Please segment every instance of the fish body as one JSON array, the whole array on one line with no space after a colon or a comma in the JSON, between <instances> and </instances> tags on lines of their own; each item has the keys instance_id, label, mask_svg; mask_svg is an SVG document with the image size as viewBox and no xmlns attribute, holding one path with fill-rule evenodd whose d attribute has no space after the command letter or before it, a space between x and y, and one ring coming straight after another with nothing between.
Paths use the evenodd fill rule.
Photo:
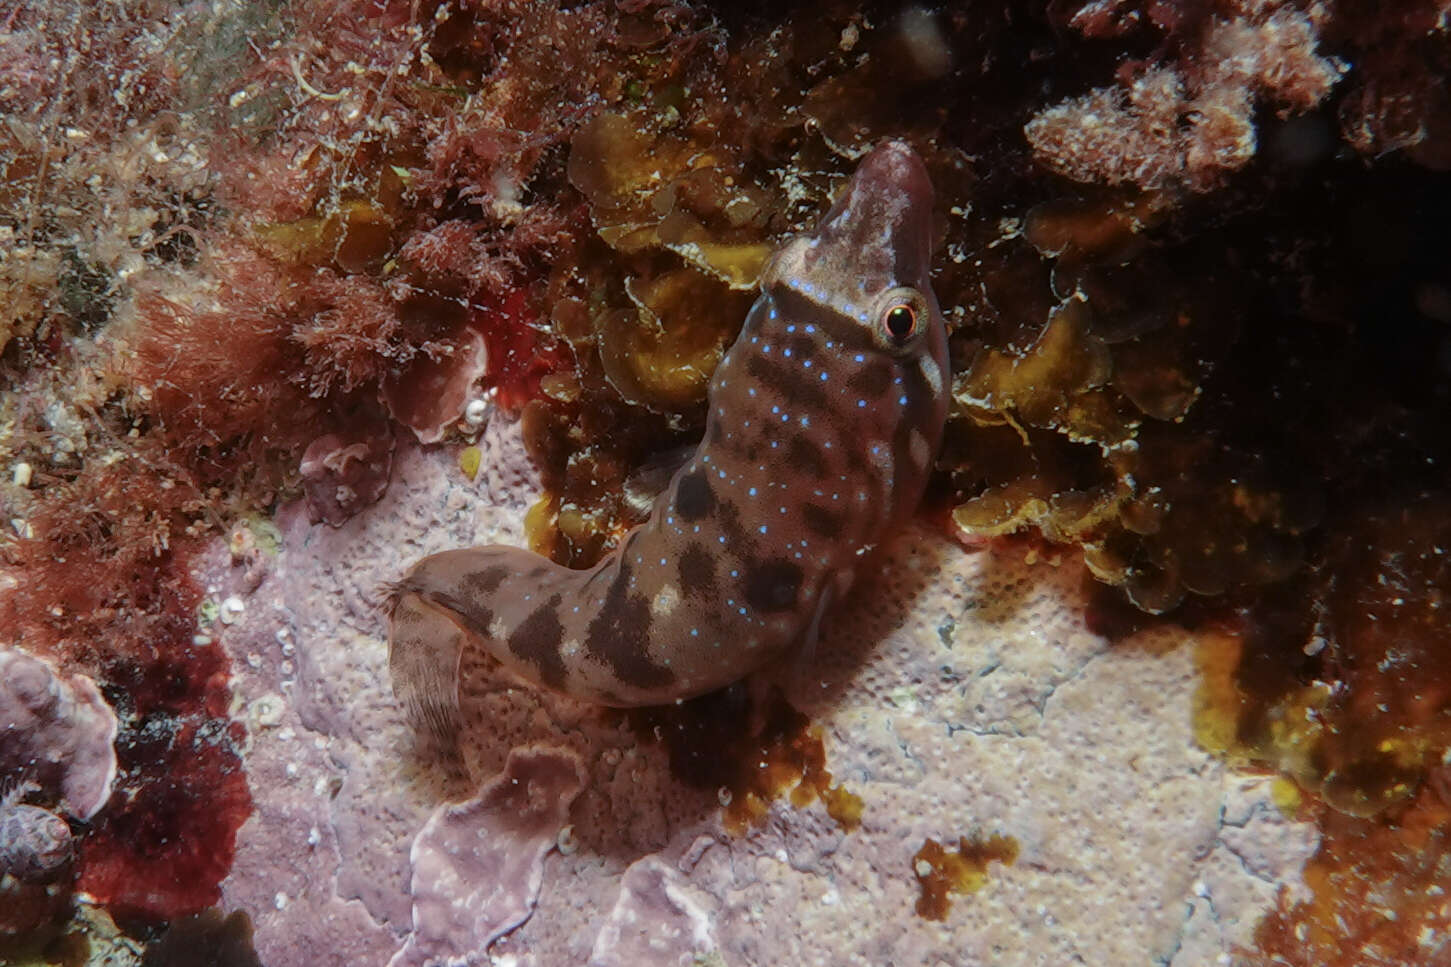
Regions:
<instances>
[{"instance_id":1,"label":"fish body","mask_svg":"<svg viewBox=\"0 0 1451 967\"><path fill-rule=\"evenodd\" d=\"M497 546L447 551L424 558L395 586L390 602L390 663L395 692L417 718L446 736L456 731L460 660L466 648L482 647L503 664L546 687L610 707L663 704L723 687L782 651L814 638L823 613L850 588L867 551L891 535L921 499L943 431L947 404L946 327L929 282L932 189L923 163L907 145L888 141L868 153L814 233L792 239L774 254L762 275L760 296L711 380L704 438L655 502L648 520L627 534L615 550L589 570L570 570L520 548Z\"/></svg>"}]
</instances>

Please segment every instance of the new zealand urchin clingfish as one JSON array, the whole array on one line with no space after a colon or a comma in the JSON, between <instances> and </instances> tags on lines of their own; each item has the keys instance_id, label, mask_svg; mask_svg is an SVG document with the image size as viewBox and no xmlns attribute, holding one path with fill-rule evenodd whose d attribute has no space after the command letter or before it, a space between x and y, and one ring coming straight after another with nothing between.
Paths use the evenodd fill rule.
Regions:
<instances>
[{"instance_id":1,"label":"new zealand urchin clingfish","mask_svg":"<svg viewBox=\"0 0 1451 967\"><path fill-rule=\"evenodd\" d=\"M390 598L390 665L395 693L416 719L446 737L457 733L461 658L467 649L482 648L504 665L543 686L610 707L655 705L699 695L739 679L776 654L814 640L823 614L850 589L865 553L893 533L920 501L943 433L948 397L946 327L929 280L933 193L924 164L910 146L890 140L868 153L813 233L791 239L775 253L762 274L760 295L711 379L704 439L655 501L648 520L628 533L613 552L588 570L570 570L519 547L491 546L446 551L423 558L393 587Z\"/></svg>"}]
</instances>

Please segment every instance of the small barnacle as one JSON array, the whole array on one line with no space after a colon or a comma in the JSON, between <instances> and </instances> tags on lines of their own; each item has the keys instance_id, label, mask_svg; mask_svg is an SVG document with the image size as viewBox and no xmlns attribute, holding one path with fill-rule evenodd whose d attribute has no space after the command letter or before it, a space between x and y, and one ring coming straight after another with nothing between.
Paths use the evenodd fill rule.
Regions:
<instances>
[{"instance_id":1,"label":"small barnacle","mask_svg":"<svg viewBox=\"0 0 1451 967\"><path fill-rule=\"evenodd\" d=\"M219 618L222 624L229 625L238 621L245 610L245 604L239 596L233 595L222 601L219 610Z\"/></svg>"},{"instance_id":2,"label":"small barnacle","mask_svg":"<svg viewBox=\"0 0 1451 967\"><path fill-rule=\"evenodd\" d=\"M60 817L46 809L17 802L0 803L0 876L9 875L23 882L36 884L53 882L60 878L69 867L74 855L74 841L68 824ZM9 798L17 798L13 792Z\"/></svg>"},{"instance_id":3,"label":"small barnacle","mask_svg":"<svg viewBox=\"0 0 1451 967\"><path fill-rule=\"evenodd\" d=\"M488 398L473 398L466 404L463 416L464 421L470 429L475 430L481 429L487 421L492 409L491 402Z\"/></svg>"},{"instance_id":4,"label":"small barnacle","mask_svg":"<svg viewBox=\"0 0 1451 967\"><path fill-rule=\"evenodd\" d=\"M559 853L566 856L573 854L578 848L579 844L573 824L567 824L558 831L556 838L556 847Z\"/></svg>"},{"instance_id":5,"label":"small barnacle","mask_svg":"<svg viewBox=\"0 0 1451 967\"><path fill-rule=\"evenodd\" d=\"M278 694L268 694L255 699L248 708L248 718L257 725L263 727L274 727L281 723L284 717L286 709L285 700Z\"/></svg>"},{"instance_id":6,"label":"small barnacle","mask_svg":"<svg viewBox=\"0 0 1451 967\"><path fill-rule=\"evenodd\" d=\"M236 564L254 557L257 553L257 543L252 531L244 524L239 522L232 527L228 534L228 548L231 559Z\"/></svg>"}]
</instances>

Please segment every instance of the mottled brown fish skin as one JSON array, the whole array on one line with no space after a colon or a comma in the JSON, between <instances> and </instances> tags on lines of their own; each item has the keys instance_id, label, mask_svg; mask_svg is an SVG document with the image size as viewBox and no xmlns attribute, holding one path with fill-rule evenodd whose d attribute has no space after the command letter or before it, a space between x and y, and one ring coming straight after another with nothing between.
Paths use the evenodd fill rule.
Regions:
<instances>
[{"instance_id":1,"label":"mottled brown fish skin","mask_svg":"<svg viewBox=\"0 0 1451 967\"><path fill-rule=\"evenodd\" d=\"M921 159L905 144L887 141L869 153L813 234L788 241L763 273L761 295L712 379L705 437L656 502L649 520L628 534L618 549L589 571L568 570L522 549L496 546L450 551L424 558L397 584L391 600L390 657L395 691L418 719L446 735L456 726L459 658L469 647L482 647L501 662L540 684L586 700L616 706L662 704L710 691L740 678L768 658L813 636L822 613L851 586L863 554L890 535L921 499L942 434L947 404L946 328L929 281L932 190Z\"/></svg>"}]
</instances>

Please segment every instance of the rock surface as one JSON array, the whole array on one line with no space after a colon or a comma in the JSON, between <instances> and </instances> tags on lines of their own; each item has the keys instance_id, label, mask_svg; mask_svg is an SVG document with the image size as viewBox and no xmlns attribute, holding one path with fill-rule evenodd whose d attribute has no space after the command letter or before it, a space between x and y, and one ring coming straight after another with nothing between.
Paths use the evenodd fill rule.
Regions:
<instances>
[{"instance_id":1,"label":"rock surface","mask_svg":"<svg viewBox=\"0 0 1451 967\"><path fill-rule=\"evenodd\" d=\"M414 931L419 833L486 788L527 745L576 761L583 786L561 817L556 850L544 843L534 913L480 953L479 925L460 920L453 937L430 933L423 963L677 963L699 954L732 965L779 963L1037 964L1074 962L1202 965L1246 942L1281 886L1299 891L1299 869L1316 844L1313 829L1283 819L1270 803L1268 782L1235 775L1195 747L1190 719L1196 674L1190 634L1166 626L1113 644L1086 628L1078 560L1034 561L1022 546L965 551L927 527L910 527L860 582L853 604L830 619L816 651L760 674L823 729L829 771L865 803L861 828L845 833L819 803L799 808L777 800L763 823L734 838L724 832L716 792L689 787L672 776L664 749L631 731L623 717L544 694L486 666L468 669L462 762L447 762L411 732L390 693L378 590L416 556L457 545L522 541L521 520L536 485L513 423L495 418L482 438L483 472L470 485L448 451L400 447L393 486L379 503L336 529L310 525L300 506L280 516L281 544L239 618L222 636L234 662L236 707L249 724L248 766L257 811L239 834L237 861L224 886L224 907L252 913L258 952L267 966L382 963L422 939ZM941 923L918 918L912 857L927 837L945 841L976 832L1011 836L1021 849L1014 866L992 866L982 891L957 898ZM211 594L243 593L243 575L220 546L207 565ZM637 927L653 918L680 946L648 949Z\"/></svg>"}]
</instances>

